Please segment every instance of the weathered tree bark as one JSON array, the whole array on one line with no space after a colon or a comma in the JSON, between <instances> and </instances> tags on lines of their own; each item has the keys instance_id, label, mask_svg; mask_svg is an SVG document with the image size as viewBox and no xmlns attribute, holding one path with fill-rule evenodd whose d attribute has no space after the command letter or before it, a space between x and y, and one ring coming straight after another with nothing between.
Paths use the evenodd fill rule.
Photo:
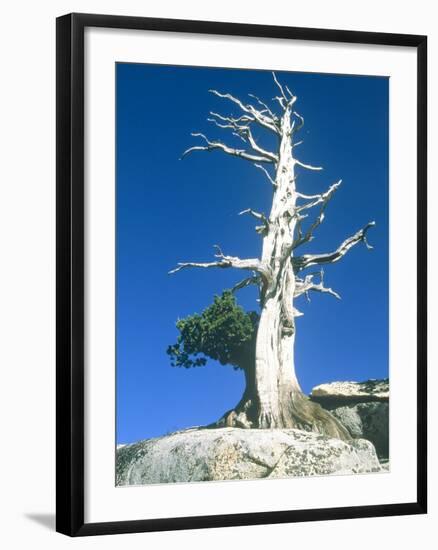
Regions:
<instances>
[{"instance_id":1,"label":"weathered tree bark","mask_svg":"<svg viewBox=\"0 0 438 550\"><path fill-rule=\"evenodd\" d=\"M216 424L252 428L295 428L315 431L334 437L349 439L347 431L330 413L308 399L302 392L295 373L294 358L294 345L296 333L296 317L302 314L294 307L294 300L313 291L327 293L339 298L336 292L324 286L322 270L319 275L320 283L314 283L315 272L302 277L300 272L311 266L337 262L354 245L362 241L368 246L366 232L373 222L350 237L331 253L296 256L295 251L298 247L313 240L313 232L323 222L326 205L342 181L336 182L325 193L309 196L299 193L296 188L296 166L311 170L322 170L303 163L294 157L294 149L300 142L295 142L295 136L304 124L303 118L292 109L297 99L288 89L280 84L274 74L274 80L281 94L275 98L281 109L280 117L257 97L251 95L262 109L244 103L230 95L212 91L216 96L232 101L244 112L240 118L225 117L214 112L209 120L221 128L230 129L250 146L250 151L229 147L218 141L211 141L201 134L192 134L203 138L206 144L188 149L183 156L194 151L221 150L227 154L251 161L264 172L273 188L273 196L270 214L266 216L249 208L240 214L248 213L261 223L255 229L263 238L261 259L242 259L226 255L218 248L217 261L207 263L181 262L172 273L187 267L231 267L250 270L254 274L237 285L235 290L254 283L259 287L260 314L254 356L245 367L246 387L243 397L236 407L224 415ZM276 152L265 151L253 138L251 125L258 125L276 134L278 148ZM301 224L308 210L320 206L319 214L304 232ZM274 167L273 175L259 162Z\"/></svg>"}]
</instances>

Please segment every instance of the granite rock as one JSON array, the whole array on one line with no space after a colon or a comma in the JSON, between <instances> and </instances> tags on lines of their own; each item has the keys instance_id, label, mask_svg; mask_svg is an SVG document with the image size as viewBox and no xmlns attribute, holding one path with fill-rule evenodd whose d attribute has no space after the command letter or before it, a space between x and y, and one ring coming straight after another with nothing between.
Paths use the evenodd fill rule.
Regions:
<instances>
[{"instance_id":1,"label":"granite rock","mask_svg":"<svg viewBox=\"0 0 438 550\"><path fill-rule=\"evenodd\" d=\"M121 447L117 450L116 481L117 485L134 485L265 478L281 478L293 476L336 475L375 472L380 472L381 468L373 444L363 439L355 439L348 443L337 439L331 439L316 433L292 429L256 430L233 428L221 428L215 429L193 428L157 438L145 440Z\"/></svg>"}]
</instances>

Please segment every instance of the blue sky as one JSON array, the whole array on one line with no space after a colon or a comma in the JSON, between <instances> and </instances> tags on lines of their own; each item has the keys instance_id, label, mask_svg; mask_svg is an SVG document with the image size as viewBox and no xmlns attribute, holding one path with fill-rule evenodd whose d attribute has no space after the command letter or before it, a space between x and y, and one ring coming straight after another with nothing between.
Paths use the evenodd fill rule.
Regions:
<instances>
[{"instance_id":1,"label":"blue sky","mask_svg":"<svg viewBox=\"0 0 438 550\"><path fill-rule=\"evenodd\" d=\"M183 369L171 367L165 348L177 340L176 320L207 307L213 298L242 278L242 271L188 269L174 275L167 274L180 261L212 261L215 243L227 254L253 258L261 253L261 240L254 230L254 220L236 214L247 207L269 212L272 191L263 174L248 162L218 152L193 154L181 161L182 152L197 141L189 134L196 131L237 144L230 135L206 122L209 111L238 115L235 106L208 93L211 87L248 100L248 92L267 100L278 94L269 71L161 66L119 63L116 67L117 178L116 285L116 317L117 442L126 443L213 421L238 402L245 386L242 373L210 361L205 368ZM303 143L295 152L302 162L323 166L323 172L300 171L297 186L301 192L311 194L323 191L340 178L344 182L327 207L325 220L303 252L328 252L372 219L378 224L368 232L373 251L359 244L339 262L325 268L325 283L341 294L342 300L314 293L310 304L303 300L297 306L305 315L297 320L296 371L303 390L308 393L314 385L335 380L359 380L388 377L388 79L380 77L277 72L277 76L299 97L295 108L304 116ZM246 309L257 309L255 289L249 288L238 293L238 302ZM272 142L262 129L257 129L254 136L267 146Z\"/></svg>"}]
</instances>

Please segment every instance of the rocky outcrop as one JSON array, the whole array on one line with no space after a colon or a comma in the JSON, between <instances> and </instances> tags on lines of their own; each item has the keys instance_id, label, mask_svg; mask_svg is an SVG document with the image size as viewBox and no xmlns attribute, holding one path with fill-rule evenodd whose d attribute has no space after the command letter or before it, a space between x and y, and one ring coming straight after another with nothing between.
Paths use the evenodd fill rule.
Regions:
<instances>
[{"instance_id":1,"label":"rocky outcrop","mask_svg":"<svg viewBox=\"0 0 438 550\"><path fill-rule=\"evenodd\" d=\"M331 439L315 433L291 429L274 430L264 429L250 430L235 428L205 429L194 428L157 438L146 440L119 448L117 452L116 477L117 485L141 485L145 484L267 478L280 478L292 476L300 476L380 472L381 468L374 447L369 441L357 439L348 443L337 439Z\"/></svg>"},{"instance_id":2,"label":"rocky outcrop","mask_svg":"<svg viewBox=\"0 0 438 550\"><path fill-rule=\"evenodd\" d=\"M363 382L335 382L328 384L324 384L314 387L310 395L311 399L317 402L332 413L347 429L353 438L362 438L367 439L375 445L379 457L388 459L389 451L389 382L387 378L383 380L370 380Z\"/></svg>"},{"instance_id":3,"label":"rocky outcrop","mask_svg":"<svg viewBox=\"0 0 438 550\"><path fill-rule=\"evenodd\" d=\"M318 402L325 404L328 400L333 401L340 400L342 403L353 402L389 401L389 379L383 379L379 380L375 379L371 379L363 382L346 381L338 382L333 382L319 385L313 388L311 392L311 397Z\"/></svg>"}]
</instances>

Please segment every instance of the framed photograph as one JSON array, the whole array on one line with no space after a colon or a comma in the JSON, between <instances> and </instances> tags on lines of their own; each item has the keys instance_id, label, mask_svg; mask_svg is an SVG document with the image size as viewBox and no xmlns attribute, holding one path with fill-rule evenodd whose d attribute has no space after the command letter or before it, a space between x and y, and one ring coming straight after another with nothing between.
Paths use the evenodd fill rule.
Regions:
<instances>
[{"instance_id":1,"label":"framed photograph","mask_svg":"<svg viewBox=\"0 0 438 550\"><path fill-rule=\"evenodd\" d=\"M427 513L426 472L426 36L81 14L70 14L57 19L57 531L74 536Z\"/></svg>"}]
</instances>

